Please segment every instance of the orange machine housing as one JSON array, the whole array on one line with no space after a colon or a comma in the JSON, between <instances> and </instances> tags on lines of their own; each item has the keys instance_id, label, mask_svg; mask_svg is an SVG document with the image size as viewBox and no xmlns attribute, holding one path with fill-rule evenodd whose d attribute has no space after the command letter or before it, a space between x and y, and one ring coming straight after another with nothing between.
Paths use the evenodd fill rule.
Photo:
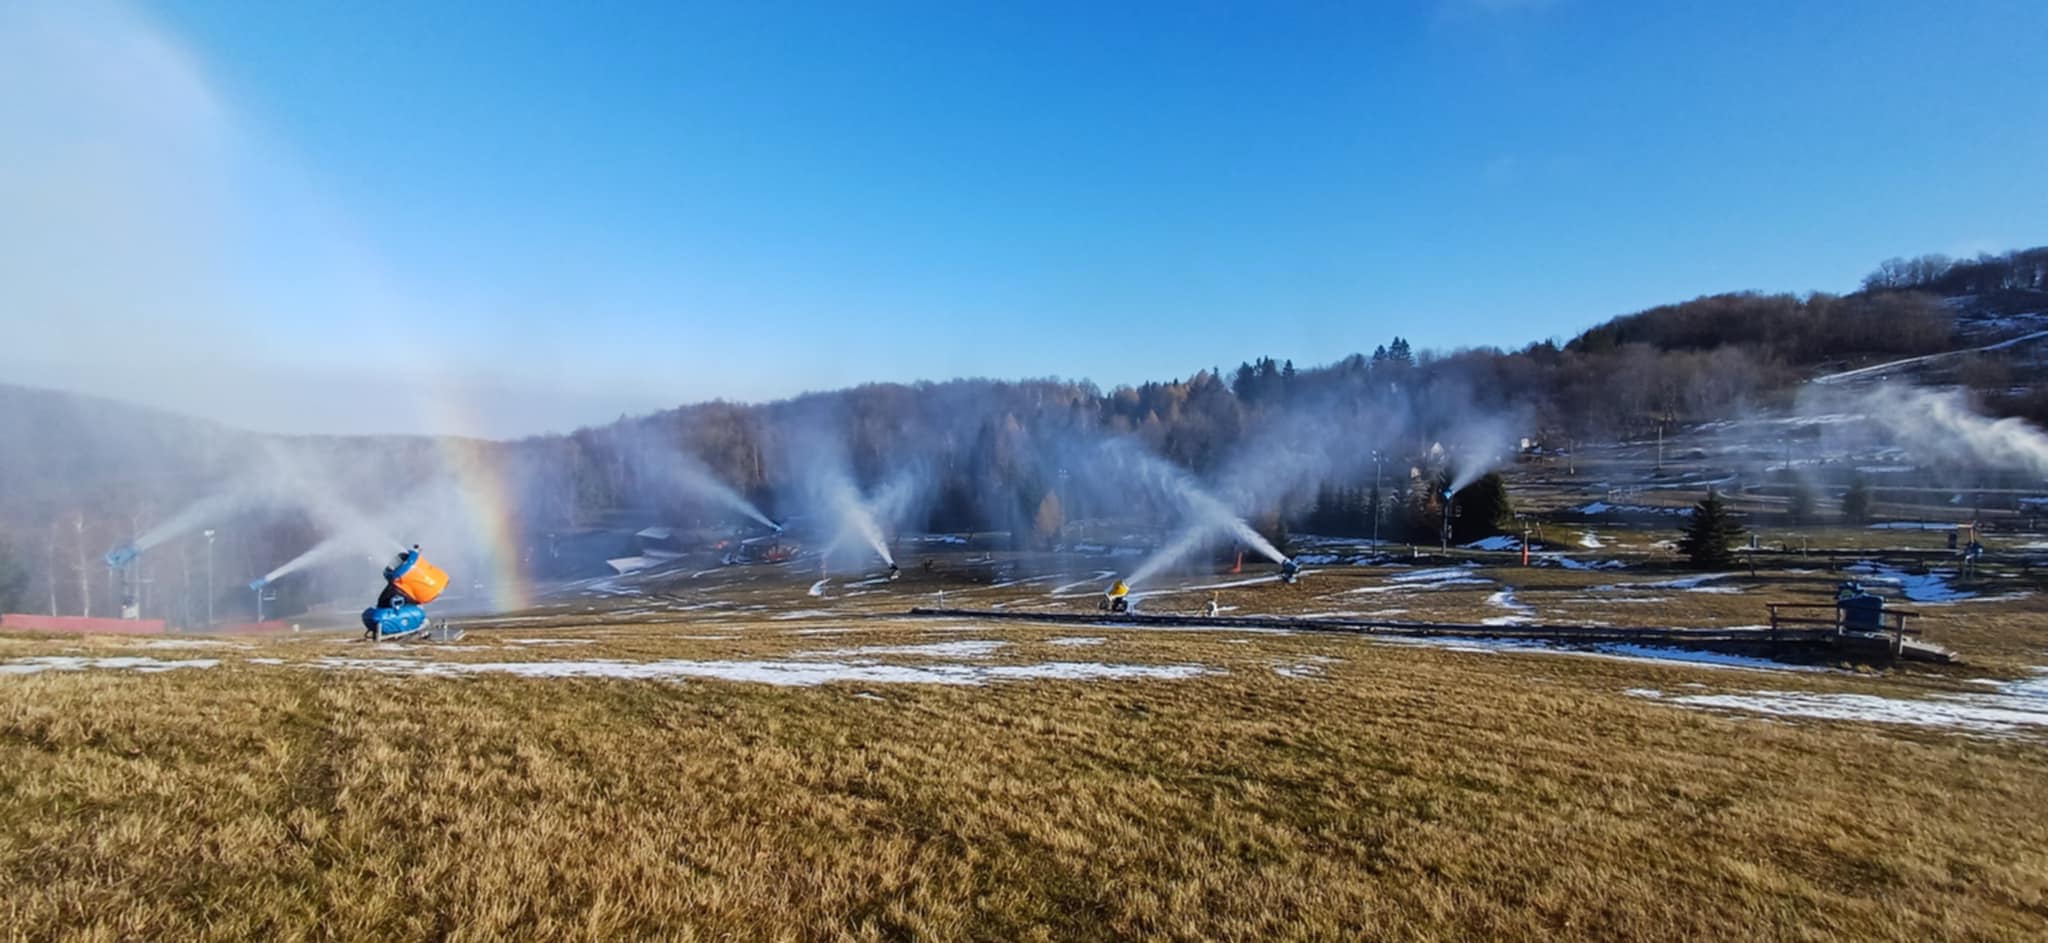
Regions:
<instances>
[{"instance_id":1,"label":"orange machine housing","mask_svg":"<svg viewBox=\"0 0 2048 943\"><path fill-rule=\"evenodd\" d=\"M423 558L415 558L410 566L391 580L391 584L398 589L415 604L422 605L432 602L447 589L448 578L446 573Z\"/></svg>"}]
</instances>

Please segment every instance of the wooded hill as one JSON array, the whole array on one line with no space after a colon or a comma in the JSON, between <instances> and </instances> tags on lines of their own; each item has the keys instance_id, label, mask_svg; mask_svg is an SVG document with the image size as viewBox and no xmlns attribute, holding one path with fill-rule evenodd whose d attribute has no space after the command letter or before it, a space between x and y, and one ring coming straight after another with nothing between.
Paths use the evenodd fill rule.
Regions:
<instances>
[{"instance_id":1,"label":"wooded hill","mask_svg":"<svg viewBox=\"0 0 2048 943\"><path fill-rule=\"evenodd\" d=\"M261 436L90 397L0 386L0 537L44 586L43 569L78 565L43 549L76 541L97 551L227 479L253 450L272 447L310 455L318 466L352 468L347 489L366 503L378 500L378 482L432 474L449 460L489 464L515 497L528 534L586 526L625 507L679 521L715 519L717 511L655 486L664 450L694 454L718 477L773 511L793 487L790 455L815 445L820 429L842 443L855 478L871 486L908 461L920 462L930 478L928 524L936 529L1028 529L1043 516L1071 441L1127 435L1200 477L1211 478L1268 431L1310 415L1318 428L1407 460L1488 416L1520 434L1556 442L1634 435L1663 423L1705 420L1785 402L1804 379L1826 371L1946 351L2048 328L2048 247L1959 262L1934 256L1883 262L1859 291L1843 295L1717 294L1614 318L1563 342L1541 341L1516 349L1416 350L1404 339L1311 368L1262 358L1177 379L1103 390L1088 382L963 380L910 384L874 384L755 406L712 401L572 432L500 443ZM1991 411L2048 420L2048 392L2021 382L2040 366L2032 343L1970 357L1957 374ZM270 558L305 535L293 533L242 551L251 561ZM1323 489L1359 489L1369 481L1318 481L1294 496L1306 505ZM1072 497L1060 516L1072 520L1105 510Z\"/></svg>"}]
</instances>

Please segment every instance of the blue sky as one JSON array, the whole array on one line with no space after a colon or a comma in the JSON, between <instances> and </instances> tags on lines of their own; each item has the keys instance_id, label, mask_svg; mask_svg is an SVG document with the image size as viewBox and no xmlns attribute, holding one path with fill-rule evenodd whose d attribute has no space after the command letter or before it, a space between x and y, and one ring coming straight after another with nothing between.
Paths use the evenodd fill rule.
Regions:
<instances>
[{"instance_id":1,"label":"blue sky","mask_svg":"<svg viewBox=\"0 0 2048 943\"><path fill-rule=\"evenodd\" d=\"M0 23L0 77L55 90L36 103L2 106L0 196L28 204L3 221L0 307L36 323L0 369L21 380L107 392L270 429L537 432L705 398L764 399L865 381L1054 375L1116 384L1177 376L1263 354L1319 364L1404 334L1421 347L1517 346L1654 304L1722 290L1846 290L1884 256L2002 249L2047 242L2048 67L2039 53L2048 7L2035 2L1646 4L1524 0L1286 4L981 4L36 3ZM368 409L394 393L434 400L430 409Z\"/></svg>"}]
</instances>

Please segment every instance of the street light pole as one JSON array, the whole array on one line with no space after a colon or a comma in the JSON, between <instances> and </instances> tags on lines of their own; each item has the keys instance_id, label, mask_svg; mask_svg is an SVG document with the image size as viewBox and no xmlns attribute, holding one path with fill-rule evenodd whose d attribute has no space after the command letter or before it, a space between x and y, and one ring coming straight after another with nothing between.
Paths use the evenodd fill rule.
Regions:
<instances>
[{"instance_id":1,"label":"street light pole","mask_svg":"<svg viewBox=\"0 0 2048 943\"><path fill-rule=\"evenodd\" d=\"M208 528L203 532L207 542L206 590L207 594L207 623L210 628L215 623L214 598L215 589L214 570L214 544L216 533L214 529Z\"/></svg>"},{"instance_id":2,"label":"street light pole","mask_svg":"<svg viewBox=\"0 0 2048 943\"><path fill-rule=\"evenodd\" d=\"M1375 487L1373 491L1373 523L1372 538L1373 550L1376 555L1380 552L1380 529L1381 507L1384 500L1384 494L1382 490L1382 470L1383 454L1376 449L1371 453L1375 464Z\"/></svg>"}]
</instances>

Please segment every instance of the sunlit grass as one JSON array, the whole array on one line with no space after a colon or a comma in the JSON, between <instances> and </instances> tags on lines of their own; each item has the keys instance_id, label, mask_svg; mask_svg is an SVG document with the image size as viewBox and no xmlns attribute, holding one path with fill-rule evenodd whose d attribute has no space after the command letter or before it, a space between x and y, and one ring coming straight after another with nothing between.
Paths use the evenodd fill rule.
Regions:
<instances>
[{"instance_id":1,"label":"sunlit grass","mask_svg":"<svg viewBox=\"0 0 2048 943\"><path fill-rule=\"evenodd\" d=\"M1380 645L1349 637L882 621L847 616L785 621L694 613L568 630L534 622L479 629L458 646L390 652L325 636L251 642L247 648L137 649L134 642L9 638L0 661L65 650L221 660L221 667L150 674L103 670L0 678L0 920L20 938L980 938L1613 938L2035 938L2048 918L2048 747L2029 737L1994 739L1858 723L1781 722L1692 711L1624 693L1631 688L1897 691L1958 679L1779 674ZM1216 670L1194 680L778 687L747 683L395 676L308 667L325 656L471 661L554 659L786 659L862 645L907 645L961 638L1005 641L984 662L1200 663ZM1993 603L2002 632L2039 639L2048 619ZM1527 570L1524 597L1584 575ZM1105 640L1083 647L1050 644L1077 635Z\"/></svg>"}]
</instances>

